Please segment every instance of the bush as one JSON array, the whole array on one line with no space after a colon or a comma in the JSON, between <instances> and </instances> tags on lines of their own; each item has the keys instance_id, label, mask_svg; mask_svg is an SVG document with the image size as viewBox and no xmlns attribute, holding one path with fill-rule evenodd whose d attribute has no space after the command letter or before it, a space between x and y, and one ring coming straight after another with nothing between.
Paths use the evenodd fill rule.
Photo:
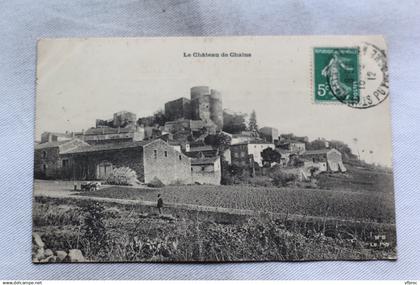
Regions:
<instances>
[{"instance_id":1,"label":"bush","mask_svg":"<svg viewBox=\"0 0 420 285\"><path fill-rule=\"evenodd\" d=\"M273 186L272 178L271 178L267 176L257 176L253 177L250 177L247 181L248 184L257 187L269 187Z\"/></svg>"},{"instance_id":2,"label":"bush","mask_svg":"<svg viewBox=\"0 0 420 285\"><path fill-rule=\"evenodd\" d=\"M155 188L160 188L165 186L163 182L159 179L156 177L154 177L147 185L147 186Z\"/></svg>"},{"instance_id":3,"label":"bush","mask_svg":"<svg viewBox=\"0 0 420 285\"><path fill-rule=\"evenodd\" d=\"M280 187L288 186L291 182L294 182L298 180L298 176L296 174L281 172L276 172L271 175L272 179L274 185Z\"/></svg>"},{"instance_id":4,"label":"bush","mask_svg":"<svg viewBox=\"0 0 420 285\"><path fill-rule=\"evenodd\" d=\"M122 167L118 168L114 168L113 170L107 178L106 181L108 184L117 185L131 185L140 184L140 183L137 178L137 175L135 171L128 167Z\"/></svg>"},{"instance_id":5,"label":"bush","mask_svg":"<svg viewBox=\"0 0 420 285\"><path fill-rule=\"evenodd\" d=\"M82 226L82 238L81 242L84 248L85 254L90 255L96 255L102 249L103 249L107 242L109 237L105 225L105 210L103 206L97 202L88 201L82 205L82 209L84 213L84 220Z\"/></svg>"}]
</instances>

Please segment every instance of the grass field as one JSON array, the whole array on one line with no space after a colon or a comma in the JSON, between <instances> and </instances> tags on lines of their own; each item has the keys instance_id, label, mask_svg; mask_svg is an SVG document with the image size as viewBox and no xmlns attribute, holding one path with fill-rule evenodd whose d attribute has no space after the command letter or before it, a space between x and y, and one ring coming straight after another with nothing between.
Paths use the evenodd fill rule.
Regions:
<instances>
[{"instance_id":1,"label":"grass field","mask_svg":"<svg viewBox=\"0 0 420 285\"><path fill-rule=\"evenodd\" d=\"M323 216L364 221L369 221L394 223L394 202L393 195L385 193L340 191L312 189L255 187L243 186L169 186L157 189L151 188L145 188L139 189L113 186L98 191L79 194L88 196L151 201L155 201L158 193L162 194L165 203L172 203L189 204L227 208L274 212L325 217Z\"/></svg>"},{"instance_id":2,"label":"grass field","mask_svg":"<svg viewBox=\"0 0 420 285\"><path fill-rule=\"evenodd\" d=\"M80 249L89 261L217 261L276 260L325 260L346 259L355 260L396 258L396 238L392 176L388 173L353 168L348 174L326 174L319 177L319 186L324 189L298 188L253 187L248 185L223 185L219 186L191 185L166 186L162 188L138 188L114 186L106 186L98 191L73 194L71 183L60 181L35 181L35 191L39 196L35 197L33 230L41 235L48 248L53 250ZM103 210L95 211L93 232L102 232L100 239L88 237L86 217L90 215L86 203L101 205ZM157 209L148 203L131 203L126 200L134 200L155 202L160 192L167 207L164 211L165 215L157 215ZM386 235L386 245L372 245L375 235ZM223 208L220 212L202 207L182 206L187 204ZM86 196L114 199L94 201ZM234 211L230 209L241 209L254 211Z\"/></svg>"},{"instance_id":3,"label":"grass field","mask_svg":"<svg viewBox=\"0 0 420 285\"><path fill-rule=\"evenodd\" d=\"M391 241L391 246L385 249L371 248L368 241L361 235L363 231L359 229L359 236L355 238L337 235L341 231L353 231L362 225L340 225L338 229L332 225L334 233L323 230L320 223L304 223L293 220L261 220L257 215L242 223L221 224L210 221L204 217L188 219L166 215L161 216L130 207L102 202L105 211L95 213L95 221L103 223L105 230L101 235L96 234L93 240L86 237L85 220L88 215L85 202L77 199L60 198L36 197L34 205L33 230L40 235L48 248L52 250L80 249L89 261L102 262L162 261L166 262L177 261L246 261L255 260L259 261L270 260L329 260L346 259L355 260L395 258L395 240ZM374 225L364 224L364 231L378 233L381 229ZM395 236L395 228L386 228L387 235Z\"/></svg>"}]
</instances>

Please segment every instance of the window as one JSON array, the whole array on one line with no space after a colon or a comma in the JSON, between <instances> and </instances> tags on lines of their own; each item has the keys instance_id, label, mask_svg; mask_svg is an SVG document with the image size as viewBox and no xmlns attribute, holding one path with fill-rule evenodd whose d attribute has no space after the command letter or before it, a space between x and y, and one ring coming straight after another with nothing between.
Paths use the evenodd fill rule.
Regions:
<instances>
[{"instance_id":1,"label":"window","mask_svg":"<svg viewBox=\"0 0 420 285\"><path fill-rule=\"evenodd\" d=\"M42 167L43 171L45 172L47 169L47 165L43 164Z\"/></svg>"},{"instance_id":2,"label":"window","mask_svg":"<svg viewBox=\"0 0 420 285\"><path fill-rule=\"evenodd\" d=\"M109 162L104 161L104 162L99 163L96 168L96 179L105 179L112 173L113 169L113 165Z\"/></svg>"},{"instance_id":3,"label":"window","mask_svg":"<svg viewBox=\"0 0 420 285\"><path fill-rule=\"evenodd\" d=\"M69 166L69 162L68 159L63 159L62 162L62 166L65 168Z\"/></svg>"},{"instance_id":4,"label":"window","mask_svg":"<svg viewBox=\"0 0 420 285\"><path fill-rule=\"evenodd\" d=\"M48 152L44 151L42 153L42 158L46 158L47 157L47 153Z\"/></svg>"},{"instance_id":5,"label":"window","mask_svg":"<svg viewBox=\"0 0 420 285\"><path fill-rule=\"evenodd\" d=\"M167 157L168 156L168 152L166 151L164 151L164 156Z\"/></svg>"},{"instance_id":6,"label":"window","mask_svg":"<svg viewBox=\"0 0 420 285\"><path fill-rule=\"evenodd\" d=\"M182 156L180 154L179 156L179 160L182 160Z\"/></svg>"},{"instance_id":7,"label":"window","mask_svg":"<svg viewBox=\"0 0 420 285\"><path fill-rule=\"evenodd\" d=\"M201 168L202 171L205 171L205 167L203 165Z\"/></svg>"},{"instance_id":8,"label":"window","mask_svg":"<svg viewBox=\"0 0 420 285\"><path fill-rule=\"evenodd\" d=\"M157 150L154 150L154 157L156 160L157 156Z\"/></svg>"}]
</instances>

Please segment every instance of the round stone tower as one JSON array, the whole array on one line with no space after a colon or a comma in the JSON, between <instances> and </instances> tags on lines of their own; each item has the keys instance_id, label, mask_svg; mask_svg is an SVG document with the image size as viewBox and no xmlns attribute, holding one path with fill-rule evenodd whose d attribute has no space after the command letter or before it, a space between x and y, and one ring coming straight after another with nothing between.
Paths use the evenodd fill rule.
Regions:
<instances>
[{"instance_id":1,"label":"round stone tower","mask_svg":"<svg viewBox=\"0 0 420 285\"><path fill-rule=\"evenodd\" d=\"M191 105L192 119L195 120L202 120L206 121L210 120L210 88L207 86L196 86L191 88Z\"/></svg>"},{"instance_id":2,"label":"round stone tower","mask_svg":"<svg viewBox=\"0 0 420 285\"><path fill-rule=\"evenodd\" d=\"M217 126L220 130L223 128L223 111L221 94L218 90L211 89L210 100L210 118Z\"/></svg>"}]
</instances>

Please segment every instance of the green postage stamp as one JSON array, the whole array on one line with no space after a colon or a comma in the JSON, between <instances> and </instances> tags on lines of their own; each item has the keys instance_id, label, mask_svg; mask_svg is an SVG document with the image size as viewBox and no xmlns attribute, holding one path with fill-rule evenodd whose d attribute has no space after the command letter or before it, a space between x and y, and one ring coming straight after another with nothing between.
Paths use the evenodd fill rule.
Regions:
<instances>
[{"instance_id":1,"label":"green postage stamp","mask_svg":"<svg viewBox=\"0 0 420 285\"><path fill-rule=\"evenodd\" d=\"M360 99L359 86L359 48L348 48L326 47L324 48L314 48L314 94L315 102L320 103L337 102L337 101L348 104L358 104Z\"/></svg>"}]
</instances>

